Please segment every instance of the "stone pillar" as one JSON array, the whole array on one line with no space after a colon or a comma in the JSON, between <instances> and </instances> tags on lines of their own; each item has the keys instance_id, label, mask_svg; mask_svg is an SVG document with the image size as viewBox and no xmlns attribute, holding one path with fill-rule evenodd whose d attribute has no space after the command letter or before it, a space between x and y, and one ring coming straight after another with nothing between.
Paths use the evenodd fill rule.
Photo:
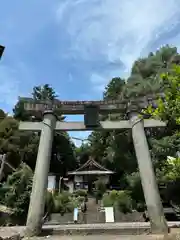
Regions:
<instances>
[{"instance_id":1,"label":"stone pillar","mask_svg":"<svg viewBox=\"0 0 180 240\"><path fill-rule=\"evenodd\" d=\"M37 158L35 171L33 180L33 184L28 214L25 235L28 236L34 236L38 235L41 231L43 214L44 214L45 201L45 197L47 189L48 175L50 163L52 146L55 126L56 124L56 117L53 113L52 111L45 111L44 116L43 125L41 133Z\"/></svg>"},{"instance_id":2,"label":"stone pillar","mask_svg":"<svg viewBox=\"0 0 180 240\"><path fill-rule=\"evenodd\" d=\"M133 113L130 113L130 122L132 126L132 134L138 165L144 194L147 208L150 221L151 225L151 229L153 233L167 233L168 231L168 226L166 220L164 216L163 208L158 188L151 158L145 133L144 128L143 119L140 119L137 114Z\"/></svg>"}]
</instances>

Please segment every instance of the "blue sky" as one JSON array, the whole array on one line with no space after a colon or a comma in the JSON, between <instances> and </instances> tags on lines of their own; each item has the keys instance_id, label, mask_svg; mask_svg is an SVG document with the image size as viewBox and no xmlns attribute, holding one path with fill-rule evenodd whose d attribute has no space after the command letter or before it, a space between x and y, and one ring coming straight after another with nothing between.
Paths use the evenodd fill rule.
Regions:
<instances>
[{"instance_id":1,"label":"blue sky","mask_svg":"<svg viewBox=\"0 0 180 240\"><path fill-rule=\"evenodd\" d=\"M149 51L153 51L163 45L168 43L180 47L180 0L151 0L149 1L139 0L31 0L27 1L21 0L0 0L1 11L0 18L0 44L6 46L5 52L0 64L0 107L10 113L13 106L16 102L18 96L27 96L31 93L33 86L48 83L52 85L56 90L61 100L99 100L102 96L102 92L104 87L112 77L117 76L127 77L133 62L140 56L145 56ZM85 139L88 133L82 132L75 132L70 135ZM67 120L82 120L82 116L69 116Z\"/></svg>"}]
</instances>

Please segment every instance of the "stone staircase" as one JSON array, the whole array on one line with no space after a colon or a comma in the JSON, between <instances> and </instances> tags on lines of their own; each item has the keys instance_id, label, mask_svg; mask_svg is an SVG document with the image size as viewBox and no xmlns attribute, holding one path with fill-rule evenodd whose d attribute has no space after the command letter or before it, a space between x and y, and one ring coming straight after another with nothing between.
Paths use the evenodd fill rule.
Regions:
<instances>
[{"instance_id":1,"label":"stone staircase","mask_svg":"<svg viewBox=\"0 0 180 240\"><path fill-rule=\"evenodd\" d=\"M84 220L83 214L79 209L78 219L78 223L81 224L92 224L101 223L105 223L105 214L106 213L98 211L100 210L100 204L96 204L96 199L92 197L88 197L88 200L86 204L87 206L87 211L85 215L85 219ZM67 213L63 216L62 216L59 214L51 214L51 219L44 223L46 225L53 225L74 224L73 217L73 213Z\"/></svg>"},{"instance_id":2,"label":"stone staircase","mask_svg":"<svg viewBox=\"0 0 180 240\"><path fill-rule=\"evenodd\" d=\"M104 213L99 211L100 207L100 204L96 204L96 199L92 197L90 197L88 198L87 207L87 222L86 222L87 224L104 223Z\"/></svg>"}]
</instances>

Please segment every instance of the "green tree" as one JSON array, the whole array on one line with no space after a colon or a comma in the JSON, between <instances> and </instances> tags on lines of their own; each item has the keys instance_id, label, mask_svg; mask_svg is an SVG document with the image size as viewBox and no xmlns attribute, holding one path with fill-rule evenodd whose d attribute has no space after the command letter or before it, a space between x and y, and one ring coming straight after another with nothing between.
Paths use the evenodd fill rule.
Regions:
<instances>
[{"instance_id":1,"label":"green tree","mask_svg":"<svg viewBox=\"0 0 180 240\"><path fill-rule=\"evenodd\" d=\"M16 120L12 117L7 117L0 121L0 151L2 154L7 153L6 160L10 163L16 168L20 164L22 156L23 149L24 149L28 141L29 141L30 135L23 132L19 132L18 129L18 121Z\"/></svg>"},{"instance_id":2,"label":"green tree","mask_svg":"<svg viewBox=\"0 0 180 240\"><path fill-rule=\"evenodd\" d=\"M59 174L65 175L68 169L74 169L76 165L76 158L74 152L74 148L70 140L69 135L65 132L61 132L55 135L53 143L53 147L50 167L50 171L55 172L55 173L60 170ZM22 132L21 135L23 135L24 142L24 146L21 150L21 155L24 161L33 169L35 168L36 159L39 141L39 134L32 132ZM50 100L52 101L56 99L57 95L55 91L49 84L46 84L41 86L35 86L33 89L32 96L34 100ZM21 99L16 105L14 109L14 117L18 120L24 121L31 120L32 116L24 109L24 104ZM58 116L60 121L64 120L64 116ZM40 121L43 119L36 119L36 121Z\"/></svg>"},{"instance_id":3,"label":"green tree","mask_svg":"<svg viewBox=\"0 0 180 240\"><path fill-rule=\"evenodd\" d=\"M105 89L104 96L104 100L119 99L117 100L125 99L129 100L135 98L143 96L148 96L157 93L162 93L168 90L167 80L162 81L161 77L162 73L170 73L172 69L172 63L180 63L180 57L176 48L166 45L154 53L150 53L148 56L138 60L133 64L131 73L127 81L124 81L119 78L112 79ZM131 187L129 181L127 181L127 175L134 179L131 175L133 172L137 172L136 156L135 156L131 133L132 132L121 130L116 131L98 132L92 132L89 138L90 142L90 150L96 159L107 167L116 172L113 177L112 183L117 184L123 189L128 185L131 190L136 189L136 186ZM172 124L174 118L177 122L180 115L177 109L178 105L176 101L176 108L172 111L172 106L166 113L170 113L171 116L162 119L171 119L171 123L169 122L166 129L160 128L150 128L145 130L154 164L157 173L166 163L167 153L174 157L179 147L179 138L176 132L178 128L177 123ZM119 114L110 114L100 117L104 120L120 120L127 119L126 112ZM178 96L178 88L175 87L177 93L170 97ZM137 188L141 189L141 183L139 180ZM137 200L138 196L136 196Z\"/></svg>"},{"instance_id":4,"label":"green tree","mask_svg":"<svg viewBox=\"0 0 180 240\"><path fill-rule=\"evenodd\" d=\"M57 95L55 91L49 84L44 84L46 85L39 86L35 86L33 89L32 96L34 100L50 100L52 101L56 99L57 97ZM32 118L32 117L26 110L25 112L24 105L24 101L21 99L20 99L15 106L13 110L14 116L15 119L23 121L31 120Z\"/></svg>"},{"instance_id":5,"label":"green tree","mask_svg":"<svg viewBox=\"0 0 180 240\"><path fill-rule=\"evenodd\" d=\"M114 100L121 99L122 97L122 90L125 84L125 81L123 79L119 78L113 78L105 88L104 94L102 95L104 95L104 99L107 100Z\"/></svg>"},{"instance_id":6,"label":"green tree","mask_svg":"<svg viewBox=\"0 0 180 240\"><path fill-rule=\"evenodd\" d=\"M77 162L75 152L75 147L71 141L69 136L68 133L64 132L59 133L61 134L57 134L54 136L54 140L53 144L51 162L50 167L50 171L58 174L61 176L66 176L67 172L76 169L77 165Z\"/></svg>"},{"instance_id":7,"label":"green tree","mask_svg":"<svg viewBox=\"0 0 180 240\"><path fill-rule=\"evenodd\" d=\"M46 84L42 86L36 86L33 88L33 92L32 93L33 99L38 100L54 100L58 97L55 91L49 84Z\"/></svg>"}]
</instances>

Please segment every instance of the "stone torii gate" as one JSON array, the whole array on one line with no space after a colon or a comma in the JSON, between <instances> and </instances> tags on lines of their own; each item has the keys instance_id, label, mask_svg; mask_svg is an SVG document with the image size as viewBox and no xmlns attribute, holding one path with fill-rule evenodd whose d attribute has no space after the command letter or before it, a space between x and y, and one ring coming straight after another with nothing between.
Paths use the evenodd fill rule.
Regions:
<instances>
[{"instance_id":1,"label":"stone torii gate","mask_svg":"<svg viewBox=\"0 0 180 240\"><path fill-rule=\"evenodd\" d=\"M145 98L138 99L129 103L126 101L77 101L79 102L71 101L65 102L56 100L52 103L45 101L34 101L33 99L25 98L19 99L24 102L24 109L34 116L42 117L43 121L41 122L20 122L19 130L28 131L40 131L41 134L34 176L26 227L26 235L29 236L37 235L41 232L43 212L44 213L45 198L51 154L54 132L57 131L74 131L97 130L131 129L141 180L146 203L151 225L151 229L153 233L168 233L168 228L167 223L165 218L158 188L152 163L144 128L155 127L166 127L165 123L157 120L147 119L143 119L139 117L139 111L149 104L149 100ZM95 107L98 112L102 114L113 113L128 112L128 120L116 121L103 121L98 123L94 126L89 127L83 122L66 122L58 121L58 115L67 114L85 114L86 119L86 111L87 107ZM88 116L92 117L92 113Z\"/></svg>"}]
</instances>

